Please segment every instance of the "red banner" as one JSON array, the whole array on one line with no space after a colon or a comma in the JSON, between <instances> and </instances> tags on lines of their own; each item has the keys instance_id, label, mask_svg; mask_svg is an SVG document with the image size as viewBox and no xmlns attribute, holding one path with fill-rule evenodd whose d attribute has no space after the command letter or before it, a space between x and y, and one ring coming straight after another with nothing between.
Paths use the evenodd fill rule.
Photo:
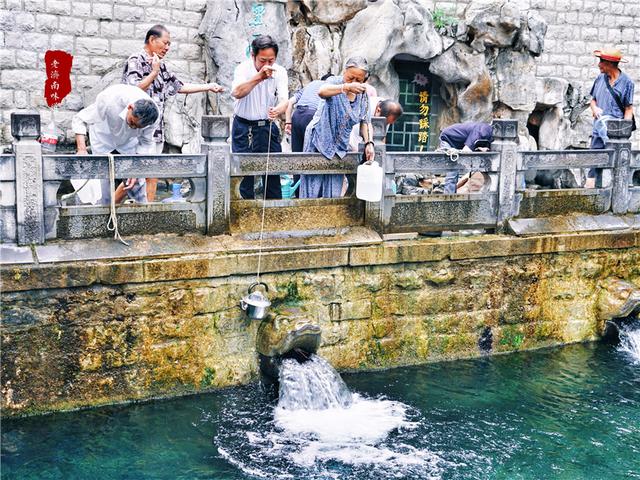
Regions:
<instances>
[{"instance_id":1,"label":"red banner","mask_svg":"<svg viewBox=\"0 0 640 480\"><path fill-rule=\"evenodd\" d=\"M45 59L47 79L45 83L44 95L47 105L51 107L60 103L71 91L71 81L70 76L72 64L73 56L66 52L59 50L48 50L45 55Z\"/></svg>"}]
</instances>

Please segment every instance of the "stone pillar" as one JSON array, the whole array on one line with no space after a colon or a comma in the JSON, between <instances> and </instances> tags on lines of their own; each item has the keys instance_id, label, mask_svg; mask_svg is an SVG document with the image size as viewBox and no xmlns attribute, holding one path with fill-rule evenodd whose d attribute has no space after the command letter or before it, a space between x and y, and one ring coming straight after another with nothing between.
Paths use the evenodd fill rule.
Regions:
<instances>
[{"instance_id":1,"label":"stone pillar","mask_svg":"<svg viewBox=\"0 0 640 480\"><path fill-rule=\"evenodd\" d=\"M13 148L15 155L17 241L19 245L38 244L43 244L45 239L42 153L41 144L36 140L40 135L40 114L26 113L11 113L11 120L12 135L14 139Z\"/></svg>"},{"instance_id":2,"label":"stone pillar","mask_svg":"<svg viewBox=\"0 0 640 480\"><path fill-rule=\"evenodd\" d=\"M386 119L383 117L372 117L373 135L373 139L375 143L375 159L383 169L384 172L382 198L380 202L366 202L365 213L365 223L368 227L373 229L382 234L390 216L390 212L393 198L389 199L389 196L393 197L394 193L392 187L395 180L395 173L392 165L387 164L390 160L386 155L386 147L383 142L387 131Z\"/></svg>"},{"instance_id":3,"label":"stone pillar","mask_svg":"<svg viewBox=\"0 0 640 480\"><path fill-rule=\"evenodd\" d=\"M230 122L228 117L208 115L202 118L202 134L203 138L202 153L207 154L207 196L206 207L207 235L221 235L229 232L230 216L230 145L226 142L230 134Z\"/></svg>"},{"instance_id":4,"label":"stone pillar","mask_svg":"<svg viewBox=\"0 0 640 480\"><path fill-rule=\"evenodd\" d=\"M500 164L498 194L497 231L501 232L504 231L506 222L517 214L516 187L517 168L520 163L516 143L518 127L516 120L507 120L497 119L492 122L494 140L490 150L500 152Z\"/></svg>"},{"instance_id":5,"label":"stone pillar","mask_svg":"<svg viewBox=\"0 0 640 480\"><path fill-rule=\"evenodd\" d=\"M632 124L631 120L612 120L607 122L607 128L609 140L606 145L606 149L614 149L614 163L612 185L612 212L615 214L623 214L627 213L629 205L630 166L631 152L631 144L630 140Z\"/></svg>"}]
</instances>

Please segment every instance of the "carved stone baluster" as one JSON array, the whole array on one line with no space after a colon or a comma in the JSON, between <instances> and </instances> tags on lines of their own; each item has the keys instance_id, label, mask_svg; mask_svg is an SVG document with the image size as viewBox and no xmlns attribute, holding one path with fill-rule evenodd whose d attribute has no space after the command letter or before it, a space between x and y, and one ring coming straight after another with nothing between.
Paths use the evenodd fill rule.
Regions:
<instances>
[{"instance_id":1,"label":"carved stone baluster","mask_svg":"<svg viewBox=\"0 0 640 480\"><path fill-rule=\"evenodd\" d=\"M11 113L11 126L14 139L13 148L16 160L15 164L16 174L16 205L17 239L19 245L38 244L43 244L45 239L43 187L42 155L41 144L36 140L40 135L40 118L39 114Z\"/></svg>"},{"instance_id":2,"label":"carved stone baluster","mask_svg":"<svg viewBox=\"0 0 640 480\"><path fill-rule=\"evenodd\" d=\"M203 116L202 127L202 134L204 139L201 152L207 154L207 235L221 235L229 232L230 216L230 146L226 143L230 133L229 118L224 116Z\"/></svg>"}]
</instances>

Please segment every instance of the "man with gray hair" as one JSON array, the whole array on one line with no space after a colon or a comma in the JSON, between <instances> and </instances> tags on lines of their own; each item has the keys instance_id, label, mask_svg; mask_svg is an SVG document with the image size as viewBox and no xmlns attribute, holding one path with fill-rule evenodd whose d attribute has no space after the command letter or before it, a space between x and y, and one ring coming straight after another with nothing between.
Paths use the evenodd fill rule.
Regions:
<instances>
[{"instance_id":1,"label":"man with gray hair","mask_svg":"<svg viewBox=\"0 0 640 480\"><path fill-rule=\"evenodd\" d=\"M144 91L137 87L126 85L113 85L98 94L94 103L77 113L72 120L72 128L75 134L78 154L87 154L86 136L88 132L93 154L107 154L111 153L130 154L155 154L154 125L158 118L159 113L155 103ZM77 190L79 198L85 203L95 203L108 204L110 197L108 180L77 180L72 182ZM116 202L123 200L126 195L138 202L146 202L145 179L129 179L117 188L115 198Z\"/></svg>"}]
</instances>

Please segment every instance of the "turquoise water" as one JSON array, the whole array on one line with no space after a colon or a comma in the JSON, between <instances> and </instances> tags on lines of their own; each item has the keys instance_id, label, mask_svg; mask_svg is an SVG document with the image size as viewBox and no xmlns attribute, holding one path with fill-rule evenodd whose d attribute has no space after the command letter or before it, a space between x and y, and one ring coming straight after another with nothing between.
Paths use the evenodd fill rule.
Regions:
<instances>
[{"instance_id":1,"label":"turquoise water","mask_svg":"<svg viewBox=\"0 0 640 480\"><path fill-rule=\"evenodd\" d=\"M274 421L275 398L255 385L181 399L6 421L2 422L2 479L303 479L548 479L607 479L640 478L640 362L613 345L593 344L371 373L342 375L355 399L353 409L336 413L333 421L305 413L303 420L316 420L324 426L322 433L304 433L312 426L295 424L302 420L290 416ZM333 431L342 435L353 429L353 438L327 439ZM361 416L354 422L343 415Z\"/></svg>"}]
</instances>

